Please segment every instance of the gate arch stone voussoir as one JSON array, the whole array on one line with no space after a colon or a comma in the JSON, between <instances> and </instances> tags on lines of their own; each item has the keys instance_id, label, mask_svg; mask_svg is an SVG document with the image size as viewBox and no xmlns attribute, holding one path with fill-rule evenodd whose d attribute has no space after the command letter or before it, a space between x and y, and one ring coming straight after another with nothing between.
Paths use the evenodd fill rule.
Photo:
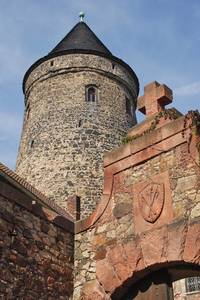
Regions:
<instances>
[{"instance_id":1,"label":"gate arch stone voussoir","mask_svg":"<svg viewBox=\"0 0 200 300\"><path fill-rule=\"evenodd\" d=\"M163 267L171 266L179 264L192 264L195 266L200 266L200 217L191 223L184 219L174 223L158 228L153 231L146 232L136 236L122 245L117 245L107 248L106 256L104 259L97 261L97 278L104 291L109 295L114 295L123 290L126 290L126 286L134 283L141 278L150 273Z\"/></svg>"}]
</instances>

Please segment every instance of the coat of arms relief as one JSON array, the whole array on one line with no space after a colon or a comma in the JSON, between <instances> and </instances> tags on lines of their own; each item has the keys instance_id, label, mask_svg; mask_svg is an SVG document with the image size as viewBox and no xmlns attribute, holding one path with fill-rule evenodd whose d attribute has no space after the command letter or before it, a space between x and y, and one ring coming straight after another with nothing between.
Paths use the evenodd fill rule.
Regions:
<instances>
[{"instance_id":1,"label":"coat of arms relief","mask_svg":"<svg viewBox=\"0 0 200 300\"><path fill-rule=\"evenodd\" d=\"M133 190L132 188L133 196L133 217L135 229L135 232L138 233L144 232L148 230L152 230L152 228L159 227L163 225L171 222L173 218L172 195L170 184L170 179L168 170L162 173L158 174L152 176L146 180L145 180L133 185Z\"/></svg>"},{"instance_id":2,"label":"coat of arms relief","mask_svg":"<svg viewBox=\"0 0 200 300\"><path fill-rule=\"evenodd\" d=\"M164 204L164 199L165 193L164 188L164 184L150 183L143 188L139 194L139 198L138 200L139 202L140 212L143 218L148 222L153 223L158 219L162 212Z\"/></svg>"}]
</instances>

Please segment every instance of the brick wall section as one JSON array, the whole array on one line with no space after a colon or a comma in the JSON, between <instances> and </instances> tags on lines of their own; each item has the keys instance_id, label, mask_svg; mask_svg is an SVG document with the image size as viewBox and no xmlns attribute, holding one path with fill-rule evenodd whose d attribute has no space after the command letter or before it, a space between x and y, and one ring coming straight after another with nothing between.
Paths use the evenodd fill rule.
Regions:
<instances>
[{"instance_id":1,"label":"brick wall section","mask_svg":"<svg viewBox=\"0 0 200 300\"><path fill-rule=\"evenodd\" d=\"M29 205L30 199L22 193L11 186L0 177L2 185L0 191L0 285L0 299L24 299L28 300L35 299L46 299L71 299L73 288L73 234L49 220L48 214L51 215L51 211L46 210L47 214L43 213L38 206L34 213L27 209ZM19 200L23 198L24 206L19 205Z\"/></svg>"},{"instance_id":2,"label":"brick wall section","mask_svg":"<svg viewBox=\"0 0 200 300\"><path fill-rule=\"evenodd\" d=\"M94 55L78 54L71 54L57 57L43 63L33 70L26 81L25 90L26 105L29 106L29 112L25 114L22 136L17 163L17 173L63 207L67 207L66 198L74 193L81 197L81 205L82 217L87 216L96 206L102 192L103 180L103 171L102 162L104 153L119 145L127 130L136 123L135 114L131 117L126 114L126 96L130 99L135 107L137 92L135 80L124 67L116 63L114 69L112 62L108 59ZM86 103L85 98L85 88L88 84L98 86L98 103ZM54 66L49 65L53 59Z\"/></svg>"}]
</instances>

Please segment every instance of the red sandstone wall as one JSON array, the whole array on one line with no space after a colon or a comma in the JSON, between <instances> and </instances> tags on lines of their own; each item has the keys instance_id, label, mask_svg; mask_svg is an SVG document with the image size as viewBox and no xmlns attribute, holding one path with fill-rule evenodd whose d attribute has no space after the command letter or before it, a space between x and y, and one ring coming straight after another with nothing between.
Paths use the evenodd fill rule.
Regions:
<instances>
[{"instance_id":1,"label":"red sandstone wall","mask_svg":"<svg viewBox=\"0 0 200 300\"><path fill-rule=\"evenodd\" d=\"M72 293L73 285L72 269L73 267L73 235L50 221L45 215L35 211L35 214L31 212L14 201L15 195L18 199L24 199L24 195L9 185L0 181L1 184L0 189L0 299L41 299L68 299Z\"/></svg>"},{"instance_id":2,"label":"red sandstone wall","mask_svg":"<svg viewBox=\"0 0 200 300\"><path fill-rule=\"evenodd\" d=\"M74 299L80 299L81 294L84 300L97 299L101 300L114 299L124 299L125 292L132 287L139 277L143 277L149 272L153 272L158 265L166 266L169 262L174 265L188 263L199 265L200 197L200 180L199 155L196 151L198 145L195 138L187 140L187 136L184 132L184 123L181 119L151 133L137 139L112 153L104 160L109 165L105 167L105 181L104 194L97 212L90 217L84 224L83 220L77 228L80 233L76 237L76 273ZM152 199L150 193L157 198L153 205L151 203ZM89 229L84 230L88 225Z\"/></svg>"}]
</instances>

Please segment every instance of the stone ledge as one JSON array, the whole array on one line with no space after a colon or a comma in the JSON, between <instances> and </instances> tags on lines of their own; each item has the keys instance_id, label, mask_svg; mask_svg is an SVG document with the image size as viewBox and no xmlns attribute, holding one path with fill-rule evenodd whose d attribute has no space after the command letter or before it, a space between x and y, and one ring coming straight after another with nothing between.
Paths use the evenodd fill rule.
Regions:
<instances>
[{"instance_id":1,"label":"stone ledge","mask_svg":"<svg viewBox=\"0 0 200 300\"><path fill-rule=\"evenodd\" d=\"M129 91L133 96L134 99L136 96L134 92L134 89L123 79L119 77L119 76L107 71L101 70L101 69L84 66L82 67L57 68L56 70L51 70L40 76L37 79L33 80L33 81L27 89L25 94L26 98L27 98L30 93L37 83L39 83L47 80L57 76L66 74L71 73L86 72L84 71L91 72L95 72L100 75L105 75L109 78L114 80L120 84L125 85Z\"/></svg>"}]
</instances>

